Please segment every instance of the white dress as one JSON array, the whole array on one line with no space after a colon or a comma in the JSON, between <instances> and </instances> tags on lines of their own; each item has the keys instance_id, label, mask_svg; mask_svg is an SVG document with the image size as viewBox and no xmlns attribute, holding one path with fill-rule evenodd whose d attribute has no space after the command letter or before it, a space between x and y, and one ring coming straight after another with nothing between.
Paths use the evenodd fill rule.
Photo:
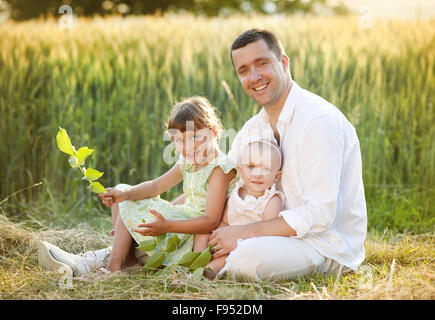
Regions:
<instances>
[{"instance_id":1,"label":"white dress","mask_svg":"<svg viewBox=\"0 0 435 320\"><path fill-rule=\"evenodd\" d=\"M275 184L265 191L263 195L258 198L248 194L243 200L239 195L239 190L243 185L243 181L239 180L231 194L228 201L228 221L229 225L241 225L264 220L264 210L271 198L275 195L279 195L282 201L283 208L285 204L284 194L281 191L277 190Z\"/></svg>"}]
</instances>

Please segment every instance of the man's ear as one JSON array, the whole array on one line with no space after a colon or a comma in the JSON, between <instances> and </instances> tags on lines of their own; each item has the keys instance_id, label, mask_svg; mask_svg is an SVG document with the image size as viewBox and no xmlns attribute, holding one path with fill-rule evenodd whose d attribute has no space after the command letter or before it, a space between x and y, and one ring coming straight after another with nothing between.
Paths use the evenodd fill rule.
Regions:
<instances>
[{"instance_id":1,"label":"man's ear","mask_svg":"<svg viewBox=\"0 0 435 320\"><path fill-rule=\"evenodd\" d=\"M284 71L288 70L289 68L290 61L289 60L288 55L287 57L284 53L281 58L281 61L283 65Z\"/></svg>"}]
</instances>

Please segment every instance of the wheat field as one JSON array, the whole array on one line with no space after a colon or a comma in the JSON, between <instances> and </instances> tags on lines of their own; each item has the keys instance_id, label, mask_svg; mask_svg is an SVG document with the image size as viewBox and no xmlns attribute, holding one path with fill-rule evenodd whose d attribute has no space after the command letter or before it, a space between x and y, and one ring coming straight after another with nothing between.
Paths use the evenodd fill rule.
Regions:
<instances>
[{"instance_id":1,"label":"wheat field","mask_svg":"<svg viewBox=\"0 0 435 320\"><path fill-rule=\"evenodd\" d=\"M226 18L205 18L188 15L168 15L123 18L113 17L75 20L72 29L61 29L57 20L33 20L25 22L8 22L0 26L0 180L0 214L38 230L60 230L76 227L81 221L104 233L109 226L108 212L86 188L79 173L69 167L66 156L57 149L55 137L59 127L66 128L75 147L86 146L96 149L88 165L105 172L100 181L105 187L123 183L135 184L162 174L171 164L163 162L163 153L169 142L164 137L164 122L172 105L183 97L205 95L219 109L225 129L239 130L245 121L259 111L259 107L244 93L229 58L229 46L238 34L251 27L267 28L279 36L289 57L292 77L301 86L325 98L337 106L354 125L359 136L363 161L363 176L368 207L369 229L372 239L389 239L401 234L417 237L426 234L423 244L415 240L412 245L423 250L421 261L431 289L415 294L398 294L398 298L433 298L433 242L435 195L435 111L434 106L435 20L411 21L375 21L370 29L361 28L357 17L237 16ZM386 279L392 258L387 263L377 260L379 242L370 239L367 245L371 247L369 264L376 260L379 275ZM328 291L339 287L323 283L331 297L370 297L370 290L359 295L349 289L359 280L353 278L349 287L342 283L340 293ZM285 291L271 286L265 297L285 296ZM8 279L9 264L1 263L3 279ZM163 196L173 199L182 189L176 188ZM221 142L222 148L228 150L231 140L230 136ZM298 283L300 293L314 288ZM400 244L389 249L394 255L402 248ZM406 286L412 281L405 275Z\"/></svg>"}]
</instances>

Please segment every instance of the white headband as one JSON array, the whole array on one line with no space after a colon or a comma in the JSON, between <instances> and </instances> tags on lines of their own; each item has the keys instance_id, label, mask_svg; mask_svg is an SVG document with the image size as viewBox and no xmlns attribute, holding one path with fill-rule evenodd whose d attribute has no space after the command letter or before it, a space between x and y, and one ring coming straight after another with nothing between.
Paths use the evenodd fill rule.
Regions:
<instances>
[{"instance_id":1,"label":"white headband","mask_svg":"<svg viewBox=\"0 0 435 320\"><path fill-rule=\"evenodd\" d=\"M261 137L249 137L243 146L241 150L242 152L244 148L249 146L250 144L258 142L259 143L265 143L271 146L277 151L280 156L279 158L280 162L279 166L281 169L282 161L282 153L280 149L274 144L268 140L265 139ZM239 157L239 164L240 162L241 154Z\"/></svg>"}]
</instances>

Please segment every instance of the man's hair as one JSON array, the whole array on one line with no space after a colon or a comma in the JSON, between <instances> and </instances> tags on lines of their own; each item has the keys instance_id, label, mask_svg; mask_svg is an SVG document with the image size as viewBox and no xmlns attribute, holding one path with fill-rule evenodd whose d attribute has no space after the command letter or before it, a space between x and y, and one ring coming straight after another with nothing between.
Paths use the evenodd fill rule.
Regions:
<instances>
[{"instance_id":1,"label":"man's hair","mask_svg":"<svg viewBox=\"0 0 435 320\"><path fill-rule=\"evenodd\" d=\"M234 41L231 47L230 54L232 62L232 52L237 49L242 48L246 46L251 43L261 40L265 41L269 49L276 55L279 60L285 52L281 43L274 33L263 29L254 28L246 31L239 35Z\"/></svg>"}]
</instances>

